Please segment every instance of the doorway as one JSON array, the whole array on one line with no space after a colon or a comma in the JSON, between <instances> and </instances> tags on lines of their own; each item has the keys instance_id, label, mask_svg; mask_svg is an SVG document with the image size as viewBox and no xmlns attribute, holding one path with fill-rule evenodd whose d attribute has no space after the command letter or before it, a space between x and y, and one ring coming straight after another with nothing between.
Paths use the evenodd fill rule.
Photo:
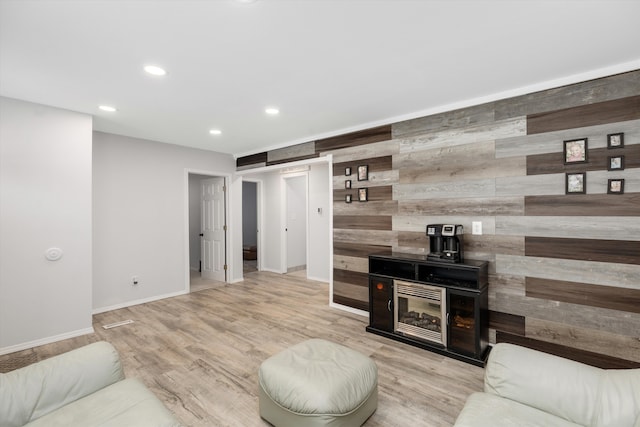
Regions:
<instances>
[{"instance_id":1,"label":"doorway","mask_svg":"<svg viewBox=\"0 0 640 427\"><path fill-rule=\"evenodd\" d=\"M284 232L283 271L290 273L307 269L307 226L308 222L307 179L307 174L293 176L287 176L283 177L284 187L284 200L285 206L283 218L285 221Z\"/></svg>"},{"instance_id":2,"label":"doorway","mask_svg":"<svg viewBox=\"0 0 640 427\"><path fill-rule=\"evenodd\" d=\"M188 177L189 239L189 291L191 292L223 285L227 282L226 231L226 177L189 173Z\"/></svg>"},{"instance_id":3,"label":"doorway","mask_svg":"<svg viewBox=\"0 0 640 427\"><path fill-rule=\"evenodd\" d=\"M259 182L255 181L243 180L242 185L242 233L243 255L243 274L254 272L260 270L260 254L261 250L258 237L260 230L258 225L259 211Z\"/></svg>"},{"instance_id":4,"label":"doorway","mask_svg":"<svg viewBox=\"0 0 640 427\"><path fill-rule=\"evenodd\" d=\"M306 209L305 213L297 216L306 220L306 230L299 234L306 239L306 243L302 244L306 259L301 267L307 269L293 274L312 280L331 284L331 278L333 262L332 249L332 213L333 181L331 156L280 165L274 165L235 172L242 180L258 182L258 258L260 270L280 274L287 273L289 261L287 255L287 241L286 196L286 179L301 178L305 180L305 195L299 206Z\"/></svg>"}]
</instances>

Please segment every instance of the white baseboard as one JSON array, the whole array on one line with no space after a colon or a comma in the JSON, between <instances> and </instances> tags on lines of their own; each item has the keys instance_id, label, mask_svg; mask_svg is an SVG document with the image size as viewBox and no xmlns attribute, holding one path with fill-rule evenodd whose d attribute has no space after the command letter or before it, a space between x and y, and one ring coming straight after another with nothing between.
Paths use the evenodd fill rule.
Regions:
<instances>
[{"instance_id":1,"label":"white baseboard","mask_svg":"<svg viewBox=\"0 0 640 427\"><path fill-rule=\"evenodd\" d=\"M365 311L340 304L335 303L330 301L329 305L330 307L338 309L352 313L358 315L365 317L369 317L369 312Z\"/></svg>"},{"instance_id":2,"label":"white baseboard","mask_svg":"<svg viewBox=\"0 0 640 427\"><path fill-rule=\"evenodd\" d=\"M136 300L101 308L97 308L92 311L92 314L99 314L105 312L119 309L142 304L159 300L173 297L187 294L190 292L187 290L183 290L177 292L155 296L143 299Z\"/></svg>"},{"instance_id":3,"label":"white baseboard","mask_svg":"<svg viewBox=\"0 0 640 427\"><path fill-rule=\"evenodd\" d=\"M262 268L261 272L262 271L270 272L278 274L286 274L279 270L268 268Z\"/></svg>"},{"instance_id":4,"label":"white baseboard","mask_svg":"<svg viewBox=\"0 0 640 427\"><path fill-rule=\"evenodd\" d=\"M329 280L325 278L319 278L311 276L307 276L307 279L310 280L316 281L324 283L329 283Z\"/></svg>"},{"instance_id":5,"label":"white baseboard","mask_svg":"<svg viewBox=\"0 0 640 427\"><path fill-rule=\"evenodd\" d=\"M12 353L60 341L71 338L94 333L93 327L91 327L57 335L36 340L7 347L0 348L0 355Z\"/></svg>"}]
</instances>

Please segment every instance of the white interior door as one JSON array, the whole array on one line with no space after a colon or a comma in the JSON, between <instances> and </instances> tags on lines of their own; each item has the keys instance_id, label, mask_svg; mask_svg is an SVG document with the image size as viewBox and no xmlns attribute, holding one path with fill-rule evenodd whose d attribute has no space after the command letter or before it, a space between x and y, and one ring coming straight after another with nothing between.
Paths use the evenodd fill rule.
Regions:
<instances>
[{"instance_id":1,"label":"white interior door","mask_svg":"<svg viewBox=\"0 0 640 427\"><path fill-rule=\"evenodd\" d=\"M203 278L221 281L226 281L225 249L226 243L225 194L225 181L223 177L215 177L217 178L206 179L201 181L202 219L202 237L201 241L202 273Z\"/></svg>"},{"instance_id":2,"label":"white interior door","mask_svg":"<svg viewBox=\"0 0 640 427\"><path fill-rule=\"evenodd\" d=\"M307 252L307 196L306 192L307 182L306 176L297 176L299 177L285 179L286 185L286 213L286 255L287 260L286 264L287 270L294 269L306 268Z\"/></svg>"}]
</instances>

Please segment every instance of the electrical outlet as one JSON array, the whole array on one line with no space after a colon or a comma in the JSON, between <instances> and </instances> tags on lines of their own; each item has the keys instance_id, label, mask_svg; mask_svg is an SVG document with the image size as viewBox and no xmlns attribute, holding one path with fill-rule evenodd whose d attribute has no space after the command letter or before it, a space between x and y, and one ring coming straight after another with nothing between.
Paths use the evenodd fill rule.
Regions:
<instances>
[{"instance_id":1,"label":"electrical outlet","mask_svg":"<svg viewBox=\"0 0 640 427\"><path fill-rule=\"evenodd\" d=\"M475 235L482 235L482 222L480 221L473 221L472 224L472 234Z\"/></svg>"},{"instance_id":2,"label":"electrical outlet","mask_svg":"<svg viewBox=\"0 0 640 427\"><path fill-rule=\"evenodd\" d=\"M139 277L137 276L132 276L131 281L132 285L134 285L134 286L139 284Z\"/></svg>"}]
</instances>

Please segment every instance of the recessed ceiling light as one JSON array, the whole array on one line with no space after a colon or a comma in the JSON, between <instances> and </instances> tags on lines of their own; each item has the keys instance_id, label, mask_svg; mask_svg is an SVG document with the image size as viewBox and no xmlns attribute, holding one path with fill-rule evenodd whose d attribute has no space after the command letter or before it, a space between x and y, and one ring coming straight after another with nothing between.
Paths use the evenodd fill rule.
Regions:
<instances>
[{"instance_id":1,"label":"recessed ceiling light","mask_svg":"<svg viewBox=\"0 0 640 427\"><path fill-rule=\"evenodd\" d=\"M144 66L144 70L148 73L157 76L162 76L166 75L166 71L164 69L157 66L152 65Z\"/></svg>"},{"instance_id":2,"label":"recessed ceiling light","mask_svg":"<svg viewBox=\"0 0 640 427\"><path fill-rule=\"evenodd\" d=\"M252 3L258 1L256 0L236 0L237 2L242 3Z\"/></svg>"},{"instance_id":3,"label":"recessed ceiling light","mask_svg":"<svg viewBox=\"0 0 640 427\"><path fill-rule=\"evenodd\" d=\"M111 106L104 105L100 105L99 108L101 110L108 112L116 112L117 110L117 109Z\"/></svg>"},{"instance_id":4,"label":"recessed ceiling light","mask_svg":"<svg viewBox=\"0 0 640 427\"><path fill-rule=\"evenodd\" d=\"M279 109L274 107L267 107L265 110L266 113L270 115L275 115L279 114Z\"/></svg>"},{"instance_id":5,"label":"recessed ceiling light","mask_svg":"<svg viewBox=\"0 0 640 427\"><path fill-rule=\"evenodd\" d=\"M211 129L209 132L210 134L215 135L221 135L221 130L217 129Z\"/></svg>"}]
</instances>

